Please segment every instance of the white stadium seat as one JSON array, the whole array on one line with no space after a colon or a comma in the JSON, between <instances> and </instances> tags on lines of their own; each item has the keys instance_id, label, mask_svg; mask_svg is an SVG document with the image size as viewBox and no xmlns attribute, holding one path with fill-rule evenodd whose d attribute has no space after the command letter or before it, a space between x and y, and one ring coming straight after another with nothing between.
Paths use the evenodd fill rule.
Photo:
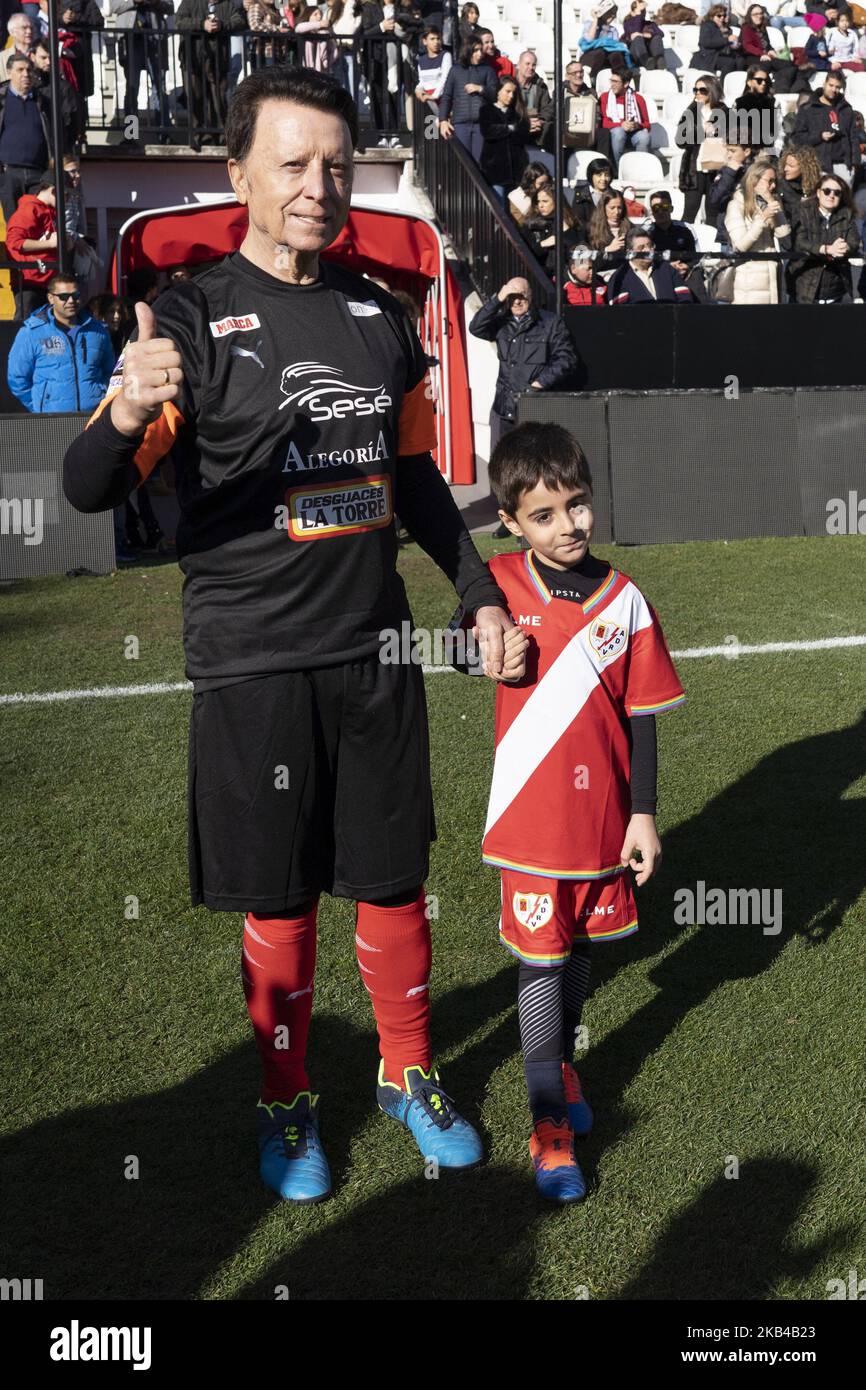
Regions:
<instances>
[{"instance_id":1,"label":"white stadium seat","mask_svg":"<svg viewBox=\"0 0 866 1390\"><path fill-rule=\"evenodd\" d=\"M699 36L700 30L699 25L679 25L677 28L677 33L674 45L677 49L684 49L693 54L699 47Z\"/></svg>"},{"instance_id":2,"label":"white stadium seat","mask_svg":"<svg viewBox=\"0 0 866 1390\"><path fill-rule=\"evenodd\" d=\"M622 155L617 172L619 182L624 185L632 185L638 190L645 190L655 185L664 183L664 170L660 159L650 152L627 151Z\"/></svg>"},{"instance_id":3,"label":"white stadium seat","mask_svg":"<svg viewBox=\"0 0 866 1390\"><path fill-rule=\"evenodd\" d=\"M745 72L731 72L725 77L723 86L724 98L726 104L731 105L743 92L745 88L746 78Z\"/></svg>"},{"instance_id":4,"label":"white stadium seat","mask_svg":"<svg viewBox=\"0 0 866 1390\"><path fill-rule=\"evenodd\" d=\"M595 85L595 91L599 95L609 90L609 81L611 73L611 68L601 68L596 76Z\"/></svg>"},{"instance_id":5,"label":"white stadium seat","mask_svg":"<svg viewBox=\"0 0 866 1390\"><path fill-rule=\"evenodd\" d=\"M677 80L673 73L663 70L656 71L643 69L640 74L640 84L639 89L642 95L662 99L679 91Z\"/></svg>"},{"instance_id":6,"label":"white stadium seat","mask_svg":"<svg viewBox=\"0 0 866 1390\"><path fill-rule=\"evenodd\" d=\"M568 181L573 187L578 183L587 181L587 167L593 160L606 157L596 151L588 150L577 150L571 152L568 158L566 171Z\"/></svg>"},{"instance_id":7,"label":"white stadium seat","mask_svg":"<svg viewBox=\"0 0 866 1390\"><path fill-rule=\"evenodd\" d=\"M767 31L771 49L776 52L785 47L786 47L785 36L783 30L773 26L768 26Z\"/></svg>"}]
</instances>

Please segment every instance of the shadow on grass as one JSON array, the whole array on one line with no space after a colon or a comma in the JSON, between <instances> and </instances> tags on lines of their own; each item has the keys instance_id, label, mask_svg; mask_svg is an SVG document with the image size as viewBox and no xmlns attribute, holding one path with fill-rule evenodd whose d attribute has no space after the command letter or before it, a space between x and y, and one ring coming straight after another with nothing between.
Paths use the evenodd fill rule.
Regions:
<instances>
[{"instance_id":1,"label":"shadow on grass","mask_svg":"<svg viewBox=\"0 0 866 1390\"><path fill-rule=\"evenodd\" d=\"M3 1275L44 1279L46 1297L192 1298L244 1243L274 1199L258 1185L251 1119L259 1076L253 1047L241 1047L175 1088L119 1104L76 1110L6 1137L0 1146L5 1205ZM649 973L659 993L591 1052L586 1064L591 1096L604 1119L580 1154L591 1178L599 1153L627 1134L632 1122L621 1097L644 1062L686 1015L726 981L755 977L771 966L792 935L802 935L818 946L835 929L862 889L863 871L855 850L866 842L864 800L844 797L866 770L866 715L856 725L780 748L665 838L665 868L644 899L642 931L622 947L599 947L594 956L597 980L607 980L624 963L654 954L670 941L675 888L685 886L783 888L782 933L767 937L758 926L704 927L690 935ZM468 1174L398 1182L344 1216L285 1210L286 1243L298 1243L242 1296L273 1299L275 1284L287 1284L294 1299L435 1298L520 1299L532 1281L537 1223L564 1219L536 1198L527 1164L524 1176L490 1166ZM765 1156L745 1163L740 1181L714 1185L663 1233L649 1262L620 1297L764 1298L776 1279L794 1272L805 1278L836 1237L795 1255L786 1248L789 1231L818 1176L809 1166ZM314 1084L324 1092L323 1120L336 1187L347 1175L353 1139L373 1109L374 1039L337 1016L314 1017L311 1045ZM491 979L440 996L434 1003L434 1038L440 1053L513 1006L517 974L508 965ZM450 1062L444 1081L471 1120L493 1070L517 1048L516 1019L511 1012L488 1036ZM124 1179L124 1161L132 1153L142 1164L138 1181ZM766 1076L773 1058L753 1059Z\"/></svg>"}]
</instances>

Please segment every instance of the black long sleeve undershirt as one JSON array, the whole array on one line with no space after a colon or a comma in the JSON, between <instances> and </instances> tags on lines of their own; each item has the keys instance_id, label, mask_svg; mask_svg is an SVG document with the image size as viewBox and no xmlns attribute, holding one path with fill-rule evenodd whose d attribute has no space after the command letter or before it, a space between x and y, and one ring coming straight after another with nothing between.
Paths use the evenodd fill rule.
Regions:
<instances>
[{"instance_id":1,"label":"black long sleeve undershirt","mask_svg":"<svg viewBox=\"0 0 866 1390\"><path fill-rule=\"evenodd\" d=\"M109 405L89 427L83 431L68 449L64 459L63 476L64 494L71 505L81 512L90 513L107 510L123 503L140 479L133 461L145 433L132 438L124 435L112 424Z\"/></svg>"},{"instance_id":2,"label":"black long sleeve undershirt","mask_svg":"<svg viewBox=\"0 0 866 1390\"><path fill-rule=\"evenodd\" d=\"M508 610L505 598L477 551L446 482L429 452L423 454L399 457L397 467L395 510L413 538L451 581L466 611L473 613L486 604Z\"/></svg>"}]
</instances>

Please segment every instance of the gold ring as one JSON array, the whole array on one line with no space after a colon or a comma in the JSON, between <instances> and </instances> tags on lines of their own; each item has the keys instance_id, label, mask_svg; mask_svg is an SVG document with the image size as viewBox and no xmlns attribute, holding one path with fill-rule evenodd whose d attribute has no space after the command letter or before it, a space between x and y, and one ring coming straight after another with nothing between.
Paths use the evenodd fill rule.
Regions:
<instances>
[{"instance_id":1,"label":"gold ring","mask_svg":"<svg viewBox=\"0 0 866 1390\"><path fill-rule=\"evenodd\" d=\"M171 379L170 376L170 369L164 369L165 375L165 380L164 384L166 385L170 384Z\"/></svg>"}]
</instances>

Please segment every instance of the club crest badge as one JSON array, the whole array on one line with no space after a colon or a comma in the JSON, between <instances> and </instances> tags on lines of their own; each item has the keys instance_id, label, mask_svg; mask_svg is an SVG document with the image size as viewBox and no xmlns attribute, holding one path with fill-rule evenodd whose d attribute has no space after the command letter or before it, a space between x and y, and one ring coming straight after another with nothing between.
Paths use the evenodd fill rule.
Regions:
<instances>
[{"instance_id":1,"label":"club crest badge","mask_svg":"<svg viewBox=\"0 0 866 1390\"><path fill-rule=\"evenodd\" d=\"M553 902L550 894L539 894L515 892L513 896L513 912L518 922L532 933L549 922L553 915Z\"/></svg>"},{"instance_id":2,"label":"club crest badge","mask_svg":"<svg viewBox=\"0 0 866 1390\"><path fill-rule=\"evenodd\" d=\"M627 643L627 632L625 628L607 619L596 619L591 626L589 634L590 645L597 654L602 663L620 654L624 649Z\"/></svg>"}]
</instances>

